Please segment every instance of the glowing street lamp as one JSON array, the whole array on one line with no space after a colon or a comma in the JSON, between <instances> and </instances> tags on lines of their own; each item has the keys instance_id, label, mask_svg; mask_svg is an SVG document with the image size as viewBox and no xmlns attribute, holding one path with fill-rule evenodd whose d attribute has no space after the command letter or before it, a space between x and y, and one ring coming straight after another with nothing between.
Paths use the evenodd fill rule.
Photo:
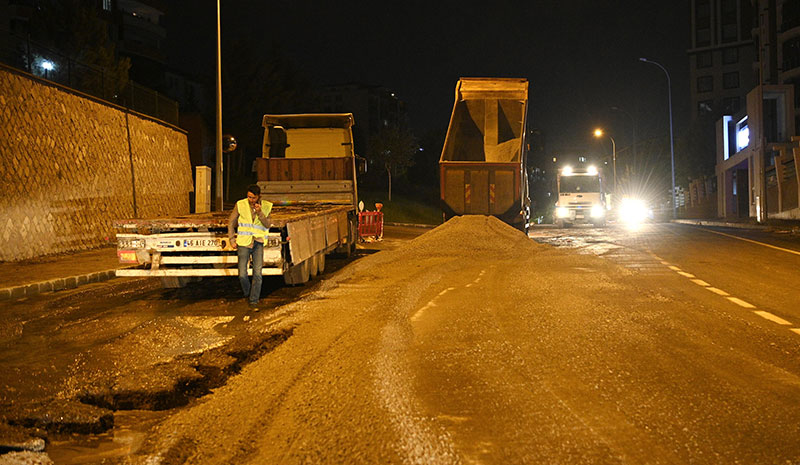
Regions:
<instances>
[{"instance_id":1,"label":"glowing street lamp","mask_svg":"<svg viewBox=\"0 0 800 465\"><path fill-rule=\"evenodd\" d=\"M54 63L48 60L44 60L41 62L41 66L44 71L44 75L47 80L48 74L48 72L53 70L56 68L55 67Z\"/></svg>"},{"instance_id":2,"label":"glowing street lamp","mask_svg":"<svg viewBox=\"0 0 800 465\"><path fill-rule=\"evenodd\" d=\"M617 189L617 182L616 159L616 155L615 142L613 138L609 134L608 136L612 143L612 162L613 166L614 188L615 193ZM604 131L598 127L594 132L594 137L599 138L604 135Z\"/></svg>"}]
</instances>

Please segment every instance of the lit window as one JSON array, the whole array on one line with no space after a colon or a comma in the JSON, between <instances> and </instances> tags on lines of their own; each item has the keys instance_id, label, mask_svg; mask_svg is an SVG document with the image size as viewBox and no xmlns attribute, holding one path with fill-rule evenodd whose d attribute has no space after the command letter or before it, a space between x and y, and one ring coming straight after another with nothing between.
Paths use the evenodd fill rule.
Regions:
<instances>
[{"instance_id":1,"label":"lit window","mask_svg":"<svg viewBox=\"0 0 800 465\"><path fill-rule=\"evenodd\" d=\"M107 11L111 11L111 4L112 0L103 0L103 9Z\"/></svg>"}]
</instances>

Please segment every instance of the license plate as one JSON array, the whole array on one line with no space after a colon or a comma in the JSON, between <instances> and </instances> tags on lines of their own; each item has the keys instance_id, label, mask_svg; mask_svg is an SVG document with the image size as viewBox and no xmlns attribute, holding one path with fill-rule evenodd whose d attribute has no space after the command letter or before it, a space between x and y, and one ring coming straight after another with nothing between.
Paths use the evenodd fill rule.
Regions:
<instances>
[{"instance_id":1,"label":"license plate","mask_svg":"<svg viewBox=\"0 0 800 465\"><path fill-rule=\"evenodd\" d=\"M221 245L220 239L210 238L208 239L185 239L183 242L183 247L220 247Z\"/></svg>"}]
</instances>

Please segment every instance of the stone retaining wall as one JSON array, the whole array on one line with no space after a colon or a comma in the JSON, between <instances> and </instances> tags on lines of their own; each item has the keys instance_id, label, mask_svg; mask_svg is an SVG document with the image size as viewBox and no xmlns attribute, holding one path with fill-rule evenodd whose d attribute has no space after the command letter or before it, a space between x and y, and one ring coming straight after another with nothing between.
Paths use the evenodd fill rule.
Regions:
<instances>
[{"instance_id":1,"label":"stone retaining wall","mask_svg":"<svg viewBox=\"0 0 800 465\"><path fill-rule=\"evenodd\" d=\"M111 221L122 218L143 218L187 214L189 210L189 193L193 187L186 134L179 129L38 79L5 67L0 67L0 261L17 261L51 254L90 249L104 244L115 237Z\"/></svg>"}]
</instances>

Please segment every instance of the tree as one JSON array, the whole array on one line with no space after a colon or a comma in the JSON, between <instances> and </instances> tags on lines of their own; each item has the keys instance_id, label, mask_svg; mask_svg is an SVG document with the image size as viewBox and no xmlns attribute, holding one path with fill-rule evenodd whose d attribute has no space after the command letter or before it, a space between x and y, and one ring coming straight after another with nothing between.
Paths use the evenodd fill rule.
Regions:
<instances>
[{"instance_id":1,"label":"tree","mask_svg":"<svg viewBox=\"0 0 800 465\"><path fill-rule=\"evenodd\" d=\"M392 187L392 176L402 176L414 163L414 156L420 150L416 140L408 129L393 126L383 128L368 141L368 157L370 161L380 166L386 171L388 180L388 200L391 201Z\"/></svg>"}]
</instances>

